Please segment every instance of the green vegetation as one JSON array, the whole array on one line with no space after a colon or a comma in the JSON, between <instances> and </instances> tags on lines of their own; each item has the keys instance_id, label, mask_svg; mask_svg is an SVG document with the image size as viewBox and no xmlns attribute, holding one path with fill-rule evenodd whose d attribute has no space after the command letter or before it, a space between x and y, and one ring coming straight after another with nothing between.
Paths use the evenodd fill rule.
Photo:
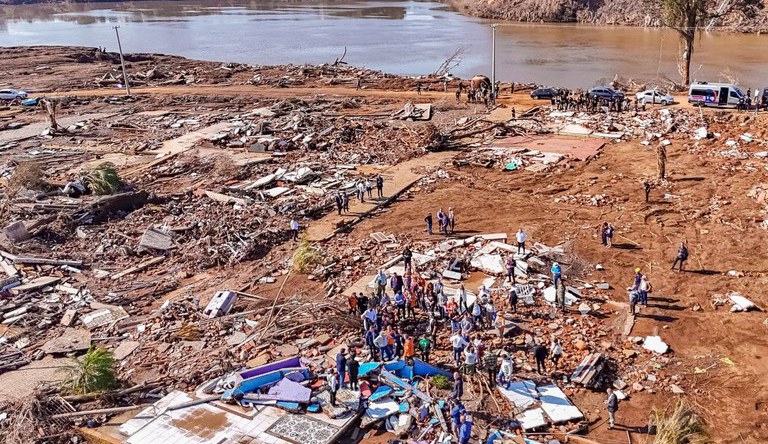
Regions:
<instances>
[{"instance_id":1,"label":"green vegetation","mask_svg":"<svg viewBox=\"0 0 768 444\"><path fill-rule=\"evenodd\" d=\"M70 368L68 377L64 382L62 388L66 392L74 394L83 394L108 390L115 388L117 384L116 373L116 364L112 353L102 348L90 348L86 354L79 359L77 363Z\"/></svg>"},{"instance_id":2,"label":"green vegetation","mask_svg":"<svg viewBox=\"0 0 768 444\"><path fill-rule=\"evenodd\" d=\"M430 381L433 387L442 390L452 390L453 386L452 382L446 377L442 375L436 375L431 377Z\"/></svg>"},{"instance_id":3,"label":"green vegetation","mask_svg":"<svg viewBox=\"0 0 768 444\"><path fill-rule=\"evenodd\" d=\"M121 188L122 183L113 164L109 162L104 162L96 167L81 174L81 180L85 186L89 188L94 194L100 195L113 194Z\"/></svg>"}]
</instances>

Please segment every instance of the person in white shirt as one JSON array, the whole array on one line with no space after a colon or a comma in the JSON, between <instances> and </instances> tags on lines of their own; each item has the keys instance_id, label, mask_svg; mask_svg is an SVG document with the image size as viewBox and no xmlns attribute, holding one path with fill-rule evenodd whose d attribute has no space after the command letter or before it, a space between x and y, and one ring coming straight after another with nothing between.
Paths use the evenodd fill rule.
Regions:
<instances>
[{"instance_id":1,"label":"person in white shirt","mask_svg":"<svg viewBox=\"0 0 768 444\"><path fill-rule=\"evenodd\" d=\"M299 223L296 219L292 219L290 223L290 228L292 232L292 238L294 241L298 240L299 227Z\"/></svg>"},{"instance_id":2,"label":"person in white shirt","mask_svg":"<svg viewBox=\"0 0 768 444\"><path fill-rule=\"evenodd\" d=\"M563 354L562 342L558 339L553 339L551 347L551 359L553 363L556 369L559 361Z\"/></svg>"},{"instance_id":3,"label":"person in white shirt","mask_svg":"<svg viewBox=\"0 0 768 444\"><path fill-rule=\"evenodd\" d=\"M516 240L518 244L518 254L525 254L525 244L527 236L525 232L521 227L516 234Z\"/></svg>"},{"instance_id":4,"label":"person in white shirt","mask_svg":"<svg viewBox=\"0 0 768 444\"><path fill-rule=\"evenodd\" d=\"M503 354L502 361L500 368L498 376L498 382L499 386L509 387L510 382L511 383L514 372L514 364L511 357L507 354Z\"/></svg>"},{"instance_id":5,"label":"person in white shirt","mask_svg":"<svg viewBox=\"0 0 768 444\"><path fill-rule=\"evenodd\" d=\"M461 363L461 356L464 349L468 344L466 340L458 333L450 337L450 341L453 347L454 359L456 366L459 367Z\"/></svg>"},{"instance_id":6,"label":"person in white shirt","mask_svg":"<svg viewBox=\"0 0 768 444\"><path fill-rule=\"evenodd\" d=\"M472 310L472 315L475 328L482 325L482 312L480 300L478 298L473 305Z\"/></svg>"},{"instance_id":7,"label":"person in white shirt","mask_svg":"<svg viewBox=\"0 0 768 444\"><path fill-rule=\"evenodd\" d=\"M464 370L466 374L474 374L478 356L474 346L470 345L464 350L464 364L465 362Z\"/></svg>"}]
</instances>

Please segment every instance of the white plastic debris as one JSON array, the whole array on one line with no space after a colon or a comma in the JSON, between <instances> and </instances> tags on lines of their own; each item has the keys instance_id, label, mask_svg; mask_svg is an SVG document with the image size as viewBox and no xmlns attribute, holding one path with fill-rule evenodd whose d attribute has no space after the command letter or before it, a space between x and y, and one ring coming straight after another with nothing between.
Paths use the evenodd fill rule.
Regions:
<instances>
[{"instance_id":1,"label":"white plastic debris","mask_svg":"<svg viewBox=\"0 0 768 444\"><path fill-rule=\"evenodd\" d=\"M729 298L734 305L732 306L731 311L736 312L748 311L757 308L755 304L743 296L738 293L733 293L729 295Z\"/></svg>"},{"instance_id":2,"label":"white plastic debris","mask_svg":"<svg viewBox=\"0 0 768 444\"><path fill-rule=\"evenodd\" d=\"M658 336L649 336L645 338L643 344L643 348L651 351L658 354L664 354L669 350L669 346Z\"/></svg>"}]
</instances>

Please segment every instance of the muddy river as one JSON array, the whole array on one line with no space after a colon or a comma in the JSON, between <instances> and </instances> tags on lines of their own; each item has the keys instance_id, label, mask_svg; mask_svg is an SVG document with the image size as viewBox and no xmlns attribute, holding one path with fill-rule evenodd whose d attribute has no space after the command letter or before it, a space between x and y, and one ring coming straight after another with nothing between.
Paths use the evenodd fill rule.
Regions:
<instances>
[{"instance_id":1,"label":"muddy river","mask_svg":"<svg viewBox=\"0 0 768 444\"><path fill-rule=\"evenodd\" d=\"M438 3L413 1L325 1L285 2L228 0L216 1L137 2L6 6L0 7L0 46L31 45L71 45L104 46L113 51L117 46L113 26L119 26L124 51L167 53L198 59L260 64L315 63L332 62L346 50L345 62L404 75L419 75L433 72L451 54L461 48L464 60L452 71L458 76L467 77L477 73L490 73L491 33L490 22L463 16ZM619 75L645 80L663 76L679 79L676 61L678 41L671 31L652 29L515 23L500 25L497 30L497 75L499 79L572 87L589 87L599 80ZM701 35L697 42L692 69L694 80L736 80L745 87L768 87L768 36L711 33Z\"/></svg>"}]
</instances>

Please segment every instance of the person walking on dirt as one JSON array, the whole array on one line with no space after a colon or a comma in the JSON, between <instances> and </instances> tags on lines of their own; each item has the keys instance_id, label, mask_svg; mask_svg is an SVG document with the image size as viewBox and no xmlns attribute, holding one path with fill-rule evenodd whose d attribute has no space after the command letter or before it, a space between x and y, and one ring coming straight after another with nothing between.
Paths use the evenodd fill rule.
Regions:
<instances>
[{"instance_id":1,"label":"person walking on dirt","mask_svg":"<svg viewBox=\"0 0 768 444\"><path fill-rule=\"evenodd\" d=\"M615 415L618 410L619 402L618 396L617 396L610 387L607 390L608 397L605 403L607 408L609 419L609 423L608 428L613 429L615 425Z\"/></svg>"},{"instance_id":2,"label":"person walking on dirt","mask_svg":"<svg viewBox=\"0 0 768 444\"><path fill-rule=\"evenodd\" d=\"M349 196L345 193L343 193L341 197L342 199L342 208L343 212L348 213L349 213Z\"/></svg>"},{"instance_id":3,"label":"person walking on dirt","mask_svg":"<svg viewBox=\"0 0 768 444\"><path fill-rule=\"evenodd\" d=\"M458 104L460 103L461 89L461 85L460 83L455 92L456 103Z\"/></svg>"},{"instance_id":4,"label":"person walking on dirt","mask_svg":"<svg viewBox=\"0 0 768 444\"><path fill-rule=\"evenodd\" d=\"M495 385L497 377L498 371L498 359L496 354L490 349L483 359L483 364L488 377L489 384L492 388Z\"/></svg>"},{"instance_id":5,"label":"person walking on dirt","mask_svg":"<svg viewBox=\"0 0 768 444\"><path fill-rule=\"evenodd\" d=\"M601 245L606 246L607 246L607 233L608 223L604 221L601 225L600 227Z\"/></svg>"},{"instance_id":6,"label":"person walking on dirt","mask_svg":"<svg viewBox=\"0 0 768 444\"><path fill-rule=\"evenodd\" d=\"M290 223L290 227L292 235L292 239L293 241L297 241L298 240L299 230L299 223L296 219L292 219Z\"/></svg>"},{"instance_id":7,"label":"person walking on dirt","mask_svg":"<svg viewBox=\"0 0 768 444\"><path fill-rule=\"evenodd\" d=\"M365 192L366 188L365 184L363 180L359 180L357 183L357 192L360 203L365 203Z\"/></svg>"},{"instance_id":8,"label":"person walking on dirt","mask_svg":"<svg viewBox=\"0 0 768 444\"><path fill-rule=\"evenodd\" d=\"M640 299L640 303L647 308L648 297L648 293L652 291L652 288L651 284L645 275L642 275L640 283L638 287Z\"/></svg>"},{"instance_id":9,"label":"person walking on dirt","mask_svg":"<svg viewBox=\"0 0 768 444\"><path fill-rule=\"evenodd\" d=\"M454 387L451 395L451 399L460 400L463 396L463 378L460 372L456 371L453 376L454 378ZM457 364L458 369L459 364Z\"/></svg>"},{"instance_id":10,"label":"person walking on dirt","mask_svg":"<svg viewBox=\"0 0 768 444\"><path fill-rule=\"evenodd\" d=\"M540 375L546 373L546 359L549 353L548 352L547 347L541 344L537 344L533 349L533 352L537 367L537 371Z\"/></svg>"},{"instance_id":11,"label":"person walking on dirt","mask_svg":"<svg viewBox=\"0 0 768 444\"><path fill-rule=\"evenodd\" d=\"M429 236L433 234L432 229L433 225L433 221L432 214L428 213L424 220L426 223L427 228L426 229L426 230Z\"/></svg>"},{"instance_id":12,"label":"person walking on dirt","mask_svg":"<svg viewBox=\"0 0 768 444\"><path fill-rule=\"evenodd\" d=\"M516 239L518 246L518 254L525 254L525 244L527 237L526 233L525 232L522 228L519 228L518 232L516 234Z\"/></svg>"},{"instance_id":13,"label":"person walking on dirt","mask_svg":"<svg viewBox=\"0 0 768 444\"><path fill-rule=\"evenodd\" d=\"M338 214L339 216L342 214L343 204L342 198L340 193L335 194L335 202L337 209Z\"/></svg>"},{"instance_id":14,"label":"person walking on dirt","mask_svg":"<svg viewBox=\"0 0 768 444\"><path fill-rule=\"evenodd\" d=\"M551 360L555 369L557 369L559 360L560 360L563 354L562 342L558 339L553 339L551 353Z\"/></svg>"},{"instance_id":15,"label":"person walking on dirt","mask_svg":"<svg viewBox=\"0 0 768 444\"><path fill-rule=\"evenodd\" d=\"M614 228L611 223L607 223L606 232L606 245L608 248L612 248L612 239L614 232Z\"/></svg>"},{"instance_id":16,"label":"person walking on dirt","mask_svg":"<svg viewBox=\"0 0 768 444\"><path fill-rule=\"evenodd\" d=\"M447 215L447 219L451 234L453 234L455 229L455 215L454 211L452 207L449 207Z\"/></svg>"},{"instance_id":17,"label":"person walking on dirt","mask_svg":"<svg viewBox=\"0 0 768 444\"><path fill-rule=\"evenodd\" d=\"M384 182L383 178L379 173L376 178L377 197L379 198L383 198L384 197L383 190Z\"/></svg>"},{"instance_id":18,"label":"person walking on dirt","mask_svg":"<svg viewBox=\"0 0 768 444\"><path fill-rule=\"evenodd\" d=\"M356 80L356 90L360 90L361 89L361 85L362 81L360 77L359 76Z\"/></svg>"},{"instance_id":19,"label":"person walking on dirt","mask_svg":"<svg viewBox=\"0 0 768 444\"><path fill-rule=\"evenodd\" d=\"M417 88L417 95L421 95L422 88L421 83L417 83L416 90Z\"/></svg>"},{"instance_id":20,"label":"person walking on dirt","mask_svg":"<svg viewBox=\"0 0 768 444\"><path fill-rule=\"evenodd\" d=\"M685 242L680 244L676 258L672 265L671 269L674 270L675 266L679 263L679 272L683 272L684 267L684 263L688 257L688 250Z\"/></svg>"},{"instance_id":21,"label":"person walking on dirt","mask_svg":"<svg viewBox=\"0 0 768 444\"><path fill-rule=\"evenodd\" d=\"M369 200L373 199L372 195L373 187L373 183L369 177L365 181L365 189Z\"/></svg>"}]
</instances>

